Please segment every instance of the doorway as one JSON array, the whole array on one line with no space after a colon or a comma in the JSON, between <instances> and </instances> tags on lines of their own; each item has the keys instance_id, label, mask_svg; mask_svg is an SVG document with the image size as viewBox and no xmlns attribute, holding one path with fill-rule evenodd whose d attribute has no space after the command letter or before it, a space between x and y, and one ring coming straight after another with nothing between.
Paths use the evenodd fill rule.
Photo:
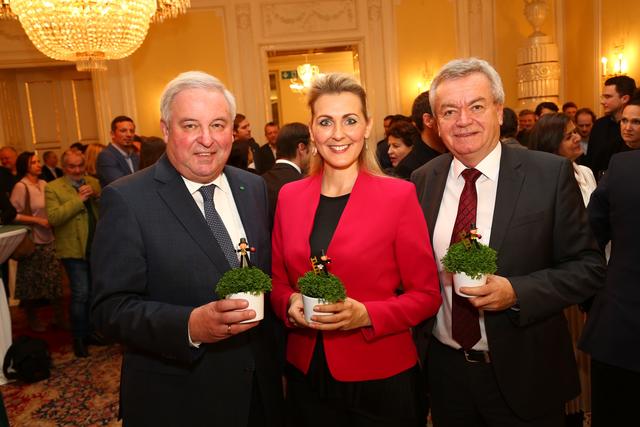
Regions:
<instances>
[{"instance_id":1,"label":"doorway","mask_svg":"<svg viewBox=\"0 0 640 427\"><path fill-rule=\"evenodd\" d=\"M267 50L269 81L269 98L272 120L282 125L293 122L309 123L309 112L306 104L307 90L295 87L295 83L301 83L301 77L298 72L298 67L304 64L309 64L317 67L320 74L339 72L354 76L360 82L360 70L358 49L357 45L344 45L328 47L291 50Z\"/></svg>"}]
</instances>

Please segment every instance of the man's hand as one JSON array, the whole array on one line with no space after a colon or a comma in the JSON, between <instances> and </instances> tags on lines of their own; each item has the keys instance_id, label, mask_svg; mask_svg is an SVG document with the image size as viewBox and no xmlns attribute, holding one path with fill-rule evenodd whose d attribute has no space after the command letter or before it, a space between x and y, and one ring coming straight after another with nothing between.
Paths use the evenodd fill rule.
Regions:
<instances>
[{"instance_id":1,"label":"man's hand","mask_svg":"<svg viewBox=\"0 0 640 427\"><path fill-rule=\"evenodd\" d=\"M93 189L90 185L86 184L81 186L78 189L78 194L80 198L83 202L87 200L94 194L94 190Z\"/></svg>"},{"instance_id":2,"label":"man's hand","mask_svg":"<svg viewBox=\"0 0 640 427\"><path fill-rule=\"evenodd\" d=\"M488 275L486 285L478 287L461 287L460 291L465 294L474 297L469 299L469 302L475 307L482 310L493 311L498 311L507 309L513 306L517 302L517 297L509 280L504 277L495 275Z\"/></svg>"},{"instance_id":3,"label":"man's hand","mask_svg":"<svg viewBox=\"0 0 640 427\"><path fill-rule=\"evenodd\" d=\"M347 298L344 302L339 302L334 304L318 305L314 307L315 311L333 313L330 315L313 315L309 327L319 330L350 330L363 327L370 326L371 322L365 305L351 298Z\"/></svg>"},{"instance_id":4,"label":"man's hand","mask_svg":"<svg viewBox=\"0 0 640 427\"><path fill-rule=\"evenodd\" d=\"M212 343L223 340L230 337L244 332L258 325L259 321L243 324L238 322L255 318L256 314L254 310L245 310L248 305L248 301L241 299L230 299L228 300L220 300L195 308L191 313L188 324L190 337L193 342Z\"/></svg>"}]
</instances>

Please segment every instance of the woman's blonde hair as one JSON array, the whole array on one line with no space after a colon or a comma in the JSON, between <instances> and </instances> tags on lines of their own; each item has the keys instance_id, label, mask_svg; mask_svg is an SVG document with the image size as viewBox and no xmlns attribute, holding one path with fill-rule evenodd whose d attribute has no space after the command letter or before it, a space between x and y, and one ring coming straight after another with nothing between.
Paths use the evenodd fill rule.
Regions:
<instances>
[{"instance_id":1,"label":"woman's blonde hair","mask_svg":"<svg viewBox=\"0 0 640 427\"><path fill-rule=\"evenodd\" d=\"M105 147L104 145L97 143L89 143L85 152L85 157L86 161L85 166L86 173L91 176L95 177L97 176L97 172L96 168L97 158L100 153Z\"/></svg>"},{"instance_id":2,"label":"woman's blonde hair","mask_svg":"<svg viewBox=\"0 0 640 427\"><path fill-rule=\"evenodd\" d=\"M314 81L308 95L308 103L311 113L311 124L315 113L315 105L318 99L324 95L347 93L351 93L357 96L361 103L363 113L367 122L371 119L368 114L366 93L362 86L352 77L346 74L334 73L330 73L319 77ZM370 147L366 138L364 144L359 156L358 161L360 168L369 174L382 176L384 175L381 170L375 155L375 147ZM323 169L324 162L321 156L317 154L317 150L315 146L315 141L312 141L313 150L314 154L311 157L309 171L309 175L313 175L321 173Z\"/></svg>"}]
</instances>

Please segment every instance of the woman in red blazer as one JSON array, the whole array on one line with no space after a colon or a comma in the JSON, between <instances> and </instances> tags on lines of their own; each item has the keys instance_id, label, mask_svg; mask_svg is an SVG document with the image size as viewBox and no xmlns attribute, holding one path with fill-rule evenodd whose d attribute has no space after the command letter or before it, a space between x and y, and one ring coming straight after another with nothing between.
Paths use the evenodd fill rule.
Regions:
<instances>
[{"instance_id":1,"label":"woman in red blazer","mask_svg":"<svg viewBox=\"0 0 640 427\"><path fill-rule=\"evenodd\" d=\"M406 426L424 425L425 420L417 370L417 355L410 328L436 313L441 302L437 274L425 221L412 183L383 176L375 160L375 150L366 143L372 124L367 114L365 90L354 80L344 75L330 74L316 80L310 93L312 153L310 177L284 186L279 195L273 233L273 291L271 297L274 309L289 329L287 351L288 400L292 425L307 426L345 425ZM297 279L311 269L310 257L324 252L332 261L328 270L344 282L347 293L346 301L324 306L317 306L316 310L334 314L326 316L314 316L309 324L304 319L301 294L297 291Z\"/></svg>"}]
</instances>

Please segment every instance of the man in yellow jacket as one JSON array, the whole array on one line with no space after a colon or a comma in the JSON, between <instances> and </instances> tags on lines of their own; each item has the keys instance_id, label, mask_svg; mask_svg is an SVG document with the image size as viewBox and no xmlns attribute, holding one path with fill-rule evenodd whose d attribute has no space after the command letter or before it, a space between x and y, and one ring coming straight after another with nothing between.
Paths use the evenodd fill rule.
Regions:
<instances>
[{"instance_id":1,"label":"man in yellow jacket","mask_svg":"<svg viewBox=\"0 0 640 427\"><path fill-rule=\"evenodd\" d=\"M91 245L98 216L98 202L100 194L100 185L97 179L85 175L85 159L81 152L74 150L63 152L62 161L64 176L49 183L45 188L46 200L46 207L50 225L54 228L57 257L61 259L70 281L71 297L70 315L72 327L74 353L78 357L88 357L87 340L91 332L89 316L91 283L90 260Z\"/></svg>"}]
</instances>

